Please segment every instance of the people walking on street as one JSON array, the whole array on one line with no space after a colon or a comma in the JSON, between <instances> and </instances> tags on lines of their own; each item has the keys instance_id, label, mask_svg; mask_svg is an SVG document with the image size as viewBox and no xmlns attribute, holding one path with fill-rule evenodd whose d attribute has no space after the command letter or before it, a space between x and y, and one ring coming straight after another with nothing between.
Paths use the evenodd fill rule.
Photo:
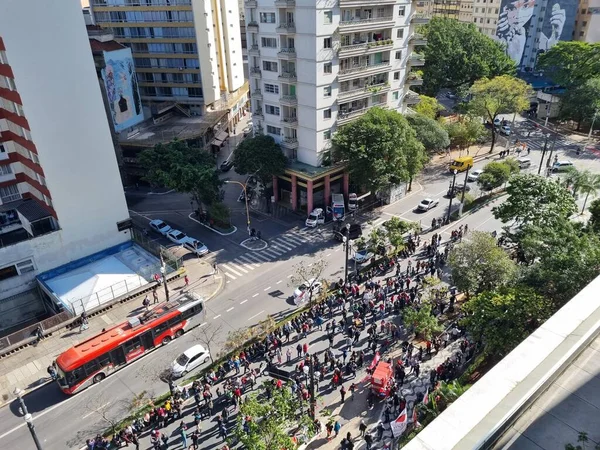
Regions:
<instances>
[{"instance_id":1,"label":"people walking on street","mask_svg":"<svg viewBox=\"0 0 600 450\"><path fill-rule=\"evenodd\" d=\"M144 297L142 304L144 308L145 306L146 311L150 310L149 309L150 304L150 300L148 294L146 294L145 299Z\"/></svg>"},{"instance_id":2,"label":"people walking on street","mask_svg":"<svg viewBox=\"0 0 600 450\"><path fill-rule=\"evenodd\" d=\"M189 278L187 274L184 277L185 288L186 287L190 286L189 285Z\"/></svg>"},{"instance_id":3,"label":"people walking on street","mask_svg":"<svg viewBox=\"0 0 600 450\"><path fill-rule=\"evenodd\" d=\"M364 438L366 445L366 450L371 450L373 442L373 440L372 436L368 433L366 434L365 434Z\"/></svg>"},{"instance_id":4,"label":"people walking on street","mask_svg":"<svg viewBox=\"0 0 600 450\"><path fill-rule=\"evenodd\" d=\"M85 311L83 311L80 318L81 322L81 324L79 332L81 332L88 329L89 327L89 322L87 314Z\"/></svg>"},{"instance_id":5,"label":"people walking on street","mask_svg":"<svg viewBox=\"0 0 600 450\"><path fill-rule=\"evenodd\" d=\"M153 299L153 303L155 304L159 303L159 299L158 294L156 287L155 287L152 292Z\"/></svg>"},{"instance_id":6,"label":"people walking on street","mask_svg":"<svg viewBox=\"0 0 600 450\"><path fill-rule=\"evenodd\" d=\"M360 436L362 437L364 436L367 429L367 426L364 420L365 419L361 419L359 426Z\"/></svg>"},{"instance_id":7,"label":"people walking on street","mask_svg":"<svg viewBox=\"0 0 600 450\"><path fill-rule=\"evenodd\" d=\"M340 389L341 402L343 405L345 398L346 392L347 392L344 386L342 385Z\"/></svg>"},{"instance_id":8,"label":"people walking on street","mask_svg":"<svg viewBox=\"0 0 600 450\"><path fill-rule=\"evenodd\" d=\"M333 427L333 431L335 432L335 437L337 437L341 428L341 426L338 420L336 420Z\"/></svg>"}]
</instances>

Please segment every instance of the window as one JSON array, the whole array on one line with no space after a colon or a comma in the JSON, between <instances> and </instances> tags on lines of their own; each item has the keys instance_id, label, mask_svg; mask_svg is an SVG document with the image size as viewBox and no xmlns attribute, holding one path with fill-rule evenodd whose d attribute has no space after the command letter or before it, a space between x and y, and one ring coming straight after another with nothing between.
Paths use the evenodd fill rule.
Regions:
<instances>
[{"instance_id":1,"label":"window","mask_svg":"<svg viewBox=\"0 0 600 450\"><path fill-rule=\"evenodd\" d=\"M332 41L331 37L327 37L329 38L324 38L323 43L324 48L328 49L332 48Z\"/></svg>"},{"instance_id":2,"label":"window","mask_svg":"<svg viewBox=\"0 0 600 450\"><path fill-rule=\"evenodd\" d=\"M277 42L276 38L270 38L262 37L261 40L261 46L264 48L276 48L277 46Z\"/></svg>"},{"instance_id":3,"label":"window","mask_svg":"<svg viewBox=\"0 0 600 450\"><path fill-rule=\"evenodd\" d=\"M20 262L16 264L17 269L20 275L21 274L31 272L35 270L35 266L34 265L33 260L29 259Z\"/></svg>"},{"instance_id":4,"label":"window","mask_svg":"<svg viewBox=\"0 0 600 450\"><path fill-rule=\"evenodd\" d=\"M399 98L399 92L397 91L395 92L393 92L393 100L398 100Z\"/></svg>"},{"instance_id":5,"label":"window","mask_svg":"<svg viewBox=\"0 0 600 450\"><path fill-rule=\"evenodd\" d=\"M270 105L265 105L265 113L268 114L279 116L280 114L280 108L276 106Z\"/></svg>"},{"instance_id":6,"label":"window","mask_svg":"<svg viewBox=\"0 0 600 450\"><path fill-rule=\"evenodd\" d=\"M332 91L331 87L329 86L328 86L323 89L325 99L326 98L331 97Z\"/></svg>"},{"instance_id":7,"label":"window","mask_svg":"<svg viewBox=\"0 0 600 450\"><path fill-rule=\"evenodd\" d=\"M7 152L5 147L3 143L0 143L0 153L4 153Z\"/></svg>"},{"instance_id":8,"label":"window","mask_svg":"<svg viewBox=\"0 0 600 450\"><path fill-rule=\"evenodd\" d=\"M1 268L0 269L0 281L21 275L25 273L34 271L35 267L33 261L30 259L14 264Z\"/></svg>"},{"instance_id":9,"label":"window","mask_svg":"<svg viewBox=\"0 0 600 450\"><path fill-rule=\"evenodd\" d=\"M333 14L332 11L325 11L324 14L324 24L331 24L332 22L332 18Z\"/></svg>"},{"instance_id":10,"label":"window","mask_svg":"<svg viewBox=\"0 0 600 450\"><path fill-rule=\"evenodd\" d=\"M0 200L4 203L21 199L21 195L18 189L17 185L9 185L4 187L0 187Z\"/></svg>"},{"instance_id":11,"label":"window","mask_svg":"<svg viewBox=\"0 0 600 450\"><path fill-rule=\"evenodd\" d=\"M263 61L263 68L265 71L276 72L278 71L278 64L277 62L267 61Z\"/></svg>"},{"instance_id":12,"label":"window","mask_svg":"<svg viewBox=\"0 0 600 450\"><path fill-rule=\"evenodd\" d=\"M0 176L4 175L8 175L12 173L12 171L10 165L0 165Z\"/></svg>"},{"instance_id":13,"label":"window","mask_svg":"<svg viewBox=\"0 0 600 450\"><path fill-rule=\"evenodd\" d=\"M281 135L281 128L272 126L271 125L267 125L267 133L270 134L277 135Z\"/></svg>"},{"instance_id":14,"label":"window","mask_svg":"<svg viewBox=\"0 0 600 450\"><path fill-rule=\"evenodd\" d=\"M401 17L405 16L405 6L401 6L400 8L399 6L399 16Z\"/></svg>"},{"instance_id":15,"label":"window","mask_svg":"<svg viewBox=\"0 0 600 450\"><path fill-rule=\"evenodd\" d=\"M275 94L279 94L279 87L278 85L270 84L265 83L264 86L265 92L268 93Z\"/></svg>"},{"instance_id":16,"label":"window","mask_svg":"<svg viewBox=\"0 0 600 450\"><path fill-rule=\"evenodd\" d=\"M0 281L4 280L9 278L18 276L18 273L15 265L11 265L3 268L0 268Z\"/></svg>"},{"instance_id":17,"label":"window","mask_svg":"<svg viewBox=\"0 0 600 450\"><path fill-rule=\"evenodd\" d=\"M396 80L400 80L400 72L398 71L396 72L394 72L393 79Z\"/></svg>"},{"instance_id":18,"label":"window","mask_svg":"<svg viewBox=\"0 0 600 450\"><path fill-rule=\"evenodd\" d=\"M260 13L260 22L263 23L275 23L275 13Z\"/></svg>"},{"instance_id":19,"label":"window","mask_svg":"<svg viewBox=\"0 0 600 450\"><path fill-rule=\"evenodd\" d=\"M123 345L125 353L126 354L128 354L132 352L137 350L142 347L140 337L135 337L128 341Z\"/></svg>"},{"instance_id":20,"label":"window","mask_svg":"<svg viewBox=\"0 0 600 450\"><path fill-rule=\"evenodd\" d=\"M397 38L401 39L402 37L403 39L404 34L404 30L405 29L401 28L397 30Z\"/></svg>"},{"instance_id":21,"label":"window","mask_svg":"<svg viewBox=\"0 0 600 450\"><path fill-rule=\"evenodd\" d=\"M395 58L396 60L400 60L402 57L402 51L396 51L395 54Z\"/></svg>"},{"instance_id":22,"label":"window","mask_svg":"<svg viewBox=\"0 0 600 450\"><path fill-rule=\"evenodd\" d=\"M332 63L324 63L323 68L324 75L325 74L331 74L332 72Z\"/></svg>"},{"instance_id":23,"label":"window","mask_svg":"<svg viewBox=\"0 0 600 450\"><path fill-rule=\"evenodd\" d=\"M323 136L324 140L328 141L331 140L331 130L327 130L323 132Z\"/></svg>"},{"instance_id":24,"label":"window","mask_svg":"<svg viewBox=\"0 0 600 450\"><path fill-rule=\"evenodd\" d=\"M323 111L323 118L326 119L331 119L332 113L331 109L327 109Z\"/></svg>"}]
</instances>

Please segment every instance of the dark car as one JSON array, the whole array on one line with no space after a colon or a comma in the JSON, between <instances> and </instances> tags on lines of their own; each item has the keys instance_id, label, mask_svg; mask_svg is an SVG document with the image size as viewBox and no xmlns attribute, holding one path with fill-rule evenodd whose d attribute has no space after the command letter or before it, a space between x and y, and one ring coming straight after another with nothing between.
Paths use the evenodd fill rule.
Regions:
<instances>
[{"instance_id":1,"label":"dark car","mask_svg":"<svg viewBox=\"0 0 600 450\"><path fill-rule=\"evenodd\" d=\"M335 239L341 242L343 241L343 237L347 237L351 240L355 240L362 236L362 228L360 224L349 224L349 228L345 225L336 227L335 226L333 230Z\"/></svg>"},{"instance_id":2,"label":"dark car","mask_svg":"<svg viewBox=\"0 0 600 450\"><path fill-rule=\"evenodd\" d=\"M220 168L223 172L228 172L233 166L234 165L232 160L226 160L221 163Z\"/></svg>"},{"instance_id":3,"label":"dark car","mask_svg":"<svg viewBox=\"0 0 600 450\"><path fill-rule=\"evenodd\" d=\"M464 188L466 192L469 192L471 189L470 185L467 184L466 187L462 184L456 184L453 190L451 186L447 192L446 196L449 197L453 197L457 195L462 193L462 192Z\"/></svg>"}]
</instances>

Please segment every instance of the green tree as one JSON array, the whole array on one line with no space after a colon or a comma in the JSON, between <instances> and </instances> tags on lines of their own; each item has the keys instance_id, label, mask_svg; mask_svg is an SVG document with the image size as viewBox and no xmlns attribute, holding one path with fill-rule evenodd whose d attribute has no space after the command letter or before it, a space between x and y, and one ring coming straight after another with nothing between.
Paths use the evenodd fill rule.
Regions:
<instances>
[{"instance_id":1,"label":"green tree","mask_svg":"<svg viewBox=\"0 0 600 450\"><path fill-rule=\"evenodd\" d=\"M470 90L472 97L468 104L468 110L475 115L483 118L492 124L499 114L516 113L528 109L530 103L529 98L532 91L531 86L524 81L514 77L506 75L502 75L491 79L485 78L476 81L473 85ZM490 152L492 152L496 142L497 134L496 127L491 126L492 140Z\"/></svg>"},{"instance_id":2,"label":"green tree","mask_svg":"<svg viewBox=\"0 0 600 450\"><path fill-rule=\"evenodd\" d=\"M590 123L597 112L600 108L600 77L595 77L584 82L583 84L568 88L560 98L560 104L559 117L563 120L571 120L577 123L576 131L580 131L582 123Z\"/></svg>"},{"instance_id":3,"label":"green tree","mask_svg":"<svg viewBox=\"0 0 600 450\"><path fill-rule=\"evenodd\" d=\"M582 204L581 214L583 214L585 210L589 196L596 197L600 188L600 175L593 173L588 170L580 171L575 183L574 188L575 193L580 193L585 196L583 206Z\"/></svg>"},{"instance_id":4,"label":"green tree","mask_svg":"<svg viewBox=\"0 0 600 450\"><path fill-rule=\"evenodd\" d=\"M591 44L586 42L578 41L560 41L549 50L540 55L537 62L537 68L544 71L555 82L567 89L574 86L582 85L588 80L593 77L597 77L600 72L600 43L595 43Z\"/></svg>"},{"instance_id":5,"label":"green tree","mask_svg":"<svg viewBox=\"0 0 600 450\"><path fill-rule=\"evenodd\" d=\"M473 145L485 136L486 132L485 128L479 119L469 116L461 116L459 120L445 123L445 128L449 136L452 147L457 148L462 151Z\"/></svg>"},{"instance_id":6,"label":"green tree","mask_svg":"<svg viewBox=\"0 0 600 450\"><path fill-rule=\"evenodd\" d=\"M413 110L422 115L431 119L437 119L439 113L445 109L438 101L435 97L432 97L424 95L420 95L420 100L418 104L413 107Z\"/></svg>"},{"instance_id":7,"label":"green tree","mask_svg":"<svg viewBox=\"0 0 600 450\"><path fill-rule=\"evenodd\" d=\"M476 294L502 286L512 281L516 273L516 265L502 248L498 247L495 239L488 233L473 231L470 235L470 241L463 242L455 246L449 253L448 262L451 272L453 281L459 290L465 293L468 297L472 294Z\"/></svg>"},{"instance_id":8,"label":"green tree","mask_svg":"<svg viewBox=\"0 0 600 450\"><path fill-rule=\"evenodd\" d=\"M504 287L496 290L483 292L463 303L463 311L467 314L463 322L470 334L484 343L484 352L494 357L503 357L526 338L554 313L552 303L530 288L518 286L516 287Z\"/></svg>"},{"instance_id":9,"label":"green tree","mask_svg":"<svg viewBox=\"0 0 600 450\"><path fill-rule=\"evenodd\" d=\"M588 224L589 229L596 233L600 234L600 199L596 199L591 202L589 209L590 214L590 218Z\"/></svg>"},{"instance_id":10,"label":"green tree","mask_svg":"<svg viewBox=\"0 0 600 450\"><path fill-rule=\"evenodd\" d=\"M451 144L447 132L439 122L421 114L411 114L406 116L408 122L415 132L418 140L422 143L426 151L430 152L447 148Z\"/></svg>"},{"instance_id":11,"label":"green tree","mask_svg":"<svg viewBox=\"0 0 600 450\"><path fill-rule=\"evenodd\" d=\"M175 140L165 144L158 144L154 148L144 150L139 157L140 164L146 171L145 179L151 183L181 192L190 193L200 207L208 207L220 201L222 197L221 187L223 183L219 178L214 157L207 152L196 148L190 147L183 141Z\"/></svg>"},{"instance_id":12,"label":"green tree","mask_svg":"<svg viewBox=\"0 0 600 450\"><path fill-rule=\"evenodd\" d=\"M434 334L443 331L444 327L432 313L432 307L430 302L424 302L418 307L411 306L403 310L403 320L405 325L413 328L415 334L425 339L430 340Z\"/></svg>"},{"instance_id":13,"label":"green tree","mask_svg":"<svg viewBox=\"0 0 600 450\"><path fill-rule=\"evenodd\" d=\"M554 181L547 178L532 174L518 174L513 177L506 190L508 194L508 199L498 206L492 209L495 217L505 223L512 222L518 228L524 225L539 226L545 224L549 226L574 214L576 210L576 205L572 195L562 186Z\"/></svg>"},{"instance_id":14,"label":"green tree","mask_svg":"<svg viewBox=\"0 0 600 450\"><path fill-rule=\"evenodd\" d=\"M491 162L486 165L477 180L478 185L480 186L482 190L490 191L501 186L508 181L511 175L511 166L503 162Z\"/></svg>"},{"instance_id":15,"label":"green tree","mask_svg":"<svg viewBox=\"0 0 600 450\"><path fill-rule=\"evenodd\" d=\"M428 41L424 51L426 62L424 69L424 92L430 95L436 95L442 87L454 89L464 85L469 86L479 79L484 78L491 78L501 75L512 74L516 71L515 64L498 42L479 32L473 24L465 24L449 18L433 17L424 30Z\"/></svg>"},{"instance_id":16,"label":"green tree","mask_svg":"<svg viewBox=\"0 0 600 450\"><path fill-rule=\"evenodd\" d=\"M371 108L365 115L338 130L333 137L333 145L337 160L346 160L352 181L364 189L376 191L392 184L410 180L411 173L418 164L414 164L410 167L406 156L411 154L411 161L419 161L413 156L425 151L422 145L416 138L415 132L408 123L405 117L395 111L378 108Z\"/></svg>"},{"instance_id":17,"label":"green tree","mask_svg":"<svg viewBox=\"0 0 600 450\"><path fill-rule=\"evenodd\" d=\"M305 427L312 434L314 426L308 414L303 411L302 405L297 396L293 394L288 385L281 388L272 388L271 382L271 396L267 401L258 393L249 394L241 404L234 432L235 437L242 443L243 447L249 450L271 450L292 449L296 446L289 432L299 427ZM244 422L247 417L252 418L248 423L248 432L244 431Z\"/></svg>"},{"instance_id":18,"label":"green tree","mask_svg":"<svg viewBox=\"0 0 600 450\"><path fill-rule=\"evenodd\" d=\"M263 194L266 200L267 208L269 208L270 202L271 190L265 188L271 185L274 176L278 176L283 174L288 161L279 146L271 136L265 135L258 135L258 136L242 141L235 150L233 161L236 172L243 175L255 174L261 182L264 187Z\"/></svg>"}]
</instances>

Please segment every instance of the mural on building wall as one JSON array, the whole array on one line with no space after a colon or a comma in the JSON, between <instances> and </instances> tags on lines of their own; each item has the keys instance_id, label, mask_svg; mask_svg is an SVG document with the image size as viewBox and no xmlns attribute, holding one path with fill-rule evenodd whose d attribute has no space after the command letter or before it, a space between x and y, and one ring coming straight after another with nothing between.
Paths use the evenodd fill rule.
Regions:
<instances>
[{"instance_id":1,"label":"mural on building wall","mask_svg":"<svg viewBox=\"0 0 600 450\"><path fill-rule=\"evenodd\" d=\"M134 68L131 50L127 48L114 51L104 52L105 67L102 71L102 75L105 85L115 131L120 132L143 121L143 113L136 74Z\"/></svg>"},{"instance_id":2,"label":"mural on building wall","mask_svg":"<svg viewBox=\"0 0 600 450\"><path fill-rule=\"evenodd\" d=\"M526 44L534 46L538 52L548 50L560 40L571 40L573 35L578 0L550 0L546 1L540 0L502 0L496 35L498 40L504 44L508 55L520 66L524 64L523 58ZM540 27L539 21L535 16L544 16ZM538 33L537 28L541 28Z\"/></svg>"}]
</instances>

